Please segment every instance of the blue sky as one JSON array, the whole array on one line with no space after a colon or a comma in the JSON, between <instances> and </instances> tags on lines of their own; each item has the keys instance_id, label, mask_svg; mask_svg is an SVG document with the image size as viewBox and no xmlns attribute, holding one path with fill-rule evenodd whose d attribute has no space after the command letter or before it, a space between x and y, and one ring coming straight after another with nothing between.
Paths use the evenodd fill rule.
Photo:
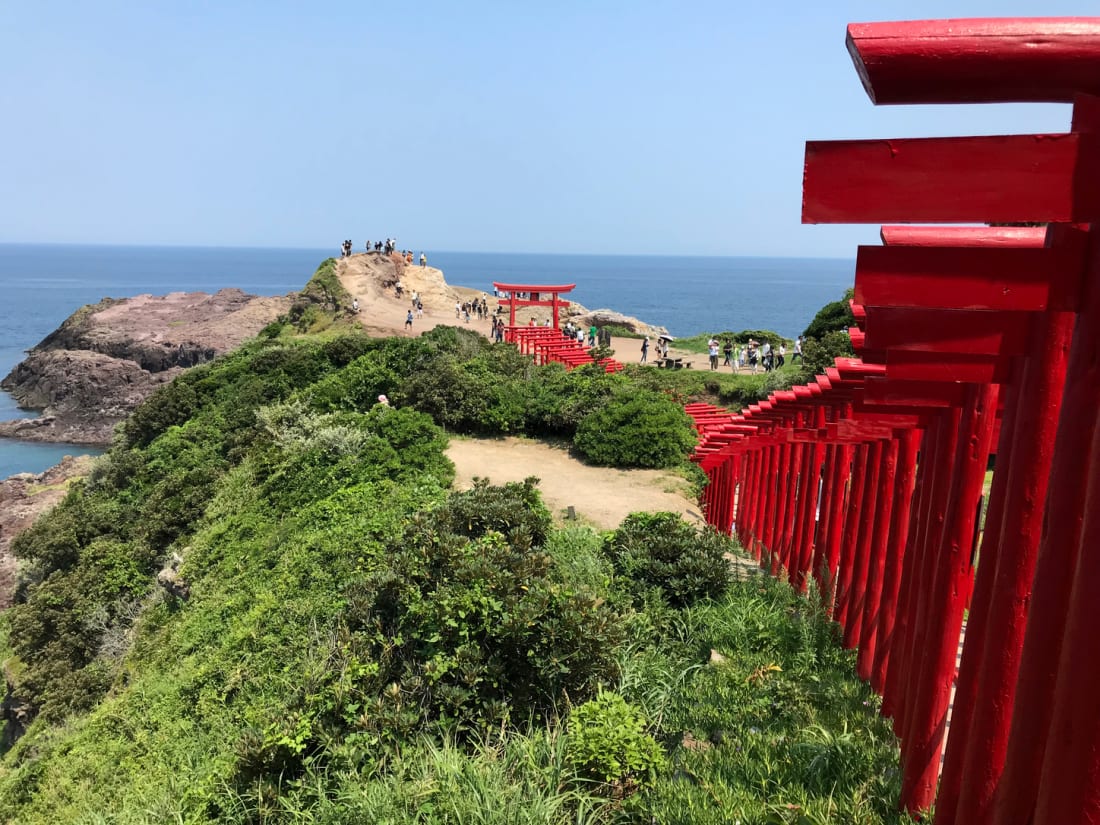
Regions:
<instances>
[{"instance_id":1,"label":"blue sky","mask_svg":"<svg viewBox=\"0 0 1100 825\"><path fill-rule=\"evenodd\" d=\"M318 247L395 235L401 245L432 250L852 257L857 243L876 243L875 227L800 226L801 171L805 140L1065 131L1069 106L872 107L843 47L846 23L896 19L1096 14L1096 2L957 0L953 2L480 2L130 2L37 2L0 3L0 242L36 242Z\"/></svg>"}]
</instances>

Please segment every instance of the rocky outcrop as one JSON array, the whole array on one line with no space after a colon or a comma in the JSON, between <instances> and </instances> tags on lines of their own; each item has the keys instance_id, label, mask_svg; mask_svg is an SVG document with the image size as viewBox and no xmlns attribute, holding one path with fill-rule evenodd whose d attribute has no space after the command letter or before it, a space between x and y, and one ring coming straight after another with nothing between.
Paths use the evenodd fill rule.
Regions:
<instances>
[{"instance_id":1,"label":"rocky outcrop","mask_svg":"<svg viewBox=\"0 0 1100 825\"><path fill-rule=\"evenodd\" d=\"M10 551L11 542L23 530L31 525L38 516L58 503L65 495L72 480L86 475L90 470L93 458L86 456L72 457L67 455L60 463L40 474L22 473L0 481L0 610L10 605L16 581L17 563Z\"/></svg>"},{"instance_id":2,"label":"rocky outcrop","mask_svg":"<svg viewBox=\"0 0 1100 825\"><path fill-rule=\"evenodd\" d=\"M143 295L128 299L110 299L81 308L41 342L0 383L24 408L44 411L40 418L0 422L0 435L39 441L109 445L113 428L160 385L170 380L182 370L205 362L238 346L289 309L290 297L257 297L232 288L214 293L174 293L164 296Z\"/></svg>"},{"instance_id":3,"label":"rocky outcrop","mask_svg":"<svg viewBox=\"0 0 1100 825\"><path fill-rule=\"evenodd\" d=\"M573 304L566 310L564 317L583 327L594 325L598 327L613 326L628 330L636 334L654 337L668 334L667 328L648 324L630 316L607 309L588 310L579 304Z\"/></svg>"}]
</instances>

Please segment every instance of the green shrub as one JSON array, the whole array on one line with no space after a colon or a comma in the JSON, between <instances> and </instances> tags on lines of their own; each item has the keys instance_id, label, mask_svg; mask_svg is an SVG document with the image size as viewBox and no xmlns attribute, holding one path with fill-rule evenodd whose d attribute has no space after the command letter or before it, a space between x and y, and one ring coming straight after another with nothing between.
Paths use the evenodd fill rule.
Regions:
<instances>
[{"instance_id":1,"label":"green shrub","mask_svg":"<svg viewBox=\"0 0 1100 825\"><path fill-rule=\"evenodd\" d=\"M600 408L586 416L579 424L574 440L575 447L587 459L595 464L626 467L661 468L673 466L684 460L697 441L689 419L680 405L664 394L647 391L618 394Z\"/></svg>"},{"instance_id":2,"label":"green shrub","mask_svg":"<svg viewBox=\"0 0 1100 825\"><path fill-rule=\"evenodd\" d=\"M374 710L362 724L377 737L395 736L426 723L459 733L552 712L565 697L585 699L615 673L615 648L621 637L620 619L597 594L562 584L555 577L551 558L532 543L535 536L524 500L530 485L509 485L508 489L480 486L473 497L453 494L450 502L432 513L419 515L372 565L366 577L351 586L348 596L350 625L357 638L371 644L366 659L380 663L370 701ZM462 521L481 505L490 513L487 520ZM468 536L451 532L450 525L460 526ZM545 521L543 513L534 513L536 523Z\"/></svg>"},{"instance_id":3,"label":"green shrub","mask_svg":"<svg viewBox=\"0 0 1100 825\"><path fill-rule=\"evenodd\" d=\"M646 731L645 721L640 711L617 693L601 691L597 697L573 709L569 716L567 740L567 755L577 775L583 779L607 784L611 795L622 798L645 786L653 783L658 772L666 766L667 760L659 744Z\"/></svg>"},{"instance_id":4,"label":"green shrub","mask_svg":"<svg viewBox=\"0 0 1100 825\"><path fill-rule=\"evenodd\" d=\"M604 546L618 573L642 586L658 588L673 606L682 607L703 598L713 598L722 594L731 582L730 564L724 555L732 549L732 542L712 529L701 532L685 522L676 513L660 512L656 513L633 513L626 518L618 529L607 536Z\"/></svg>"},{"instance_id":5,"label":"green shrub","mask_svg":"<svg viewBox=\"0 0 1100 825\"><path fill-rule=\"evenodd\" d=\"M814 375L823 374L827 367L833 367L836 357L849 357L854 355L854 349L847 331L832 331L826 333L820 338L808 338L803 342L802 380L807 380Z\"/></svg>"},{"instance_id":6,"label":"green shrub","mask_svg":"<svg viewBox=\"0 0 1100 825\"><path fill-rule=\"evenodd\" d=\"M498 532L513 543L520 541L529 546L540 547L546 542L551 526L551 515L542 502L537 489L538 478L529 477L522 483L511 482L501 486L490 486L486 479L476 479L472 489L451 493L445 506L435 513L438 524L456 534L477 540L491 531Z\"/></svg>"}]
</instances>

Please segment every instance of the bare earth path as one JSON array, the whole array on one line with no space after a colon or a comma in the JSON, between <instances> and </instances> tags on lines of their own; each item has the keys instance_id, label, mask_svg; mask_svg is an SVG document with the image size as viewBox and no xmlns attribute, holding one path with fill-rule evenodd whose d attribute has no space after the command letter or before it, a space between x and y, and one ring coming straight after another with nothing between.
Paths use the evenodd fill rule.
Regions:
<instances>
[{"instance_id":1,"label":"bare earth path","mask_svg":"<svg viewBox=\"0 0 1100 825\"><path fill-rule=\"evenodd\" d=\"M456 489L469 489L475 477L488 478L494 485L523 480L532 475L541 479L538 487L547 506L557 519L561 519L569 506L574 506L578 519L601 529L614 529L630 513L638 511L667 511L679 513L689 521L703 523L697 502L691 500L687 481L671 472L658 470L624 470L586 465L571 456L567 447L518 438L481 439L452 437L447 453L456 466Z\"/></svg>"}]
</instances>

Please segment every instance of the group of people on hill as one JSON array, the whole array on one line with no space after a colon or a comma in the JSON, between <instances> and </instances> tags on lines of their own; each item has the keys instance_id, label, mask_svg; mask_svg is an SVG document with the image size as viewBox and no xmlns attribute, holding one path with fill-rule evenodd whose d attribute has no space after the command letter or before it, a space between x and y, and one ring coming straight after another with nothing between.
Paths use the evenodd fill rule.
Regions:
<instances>
[{"instance_id":1,"label":"group of people on hill","mask_svg":"<svg viewBox=\"0 0 1100 825\"><path fill-rule=\"evenodd\" d=\"M374 252L388 256L397 251L396 239L389 238L384 241L377 241L373 243L368 239L365 244L366 253ZM346 258L352 255L353 244L352 240L344 240L341 245L341 258ZM412 264L415 256L411 250L402 250L401 254L407 264ZM422 267L426 266L427 260L425 252L421 252L419 256L419 265Z\"/></svg>"},{"instance_id":2,"label":"group of people on hill","mask_svg":"<svg viewBox=\"0 0 1100 825\"><path fill-rule=\"evenodd\" d=\"M767 373L785 366L787 351L785 343L781 342L775 347L769 341L759 342L752 338L738 347L729 337L721 343L713 335L708 341L708 353L711 370L719 370L718 356L720 350L724 357L721 366L730 366L735 372L739 369L748 369L755 374L760 366ZM802 361L803 336L799 336L795 341L791 359L792 364L797 360Z\"/></svg>"},{"instance_id":3,"label":"group of people on hill","mask_svg":"<svg viewBox=\"0 0 1100 825\"><path fill-rule=\"evenodd\" d=\"M490 317L490 313L488 304L487 297L483 296L482 298L476 298L466 301L456 301L455 308L455 319L463 318L468 324L472 315L480 320Z\"/></svg>"}]
</instances>

